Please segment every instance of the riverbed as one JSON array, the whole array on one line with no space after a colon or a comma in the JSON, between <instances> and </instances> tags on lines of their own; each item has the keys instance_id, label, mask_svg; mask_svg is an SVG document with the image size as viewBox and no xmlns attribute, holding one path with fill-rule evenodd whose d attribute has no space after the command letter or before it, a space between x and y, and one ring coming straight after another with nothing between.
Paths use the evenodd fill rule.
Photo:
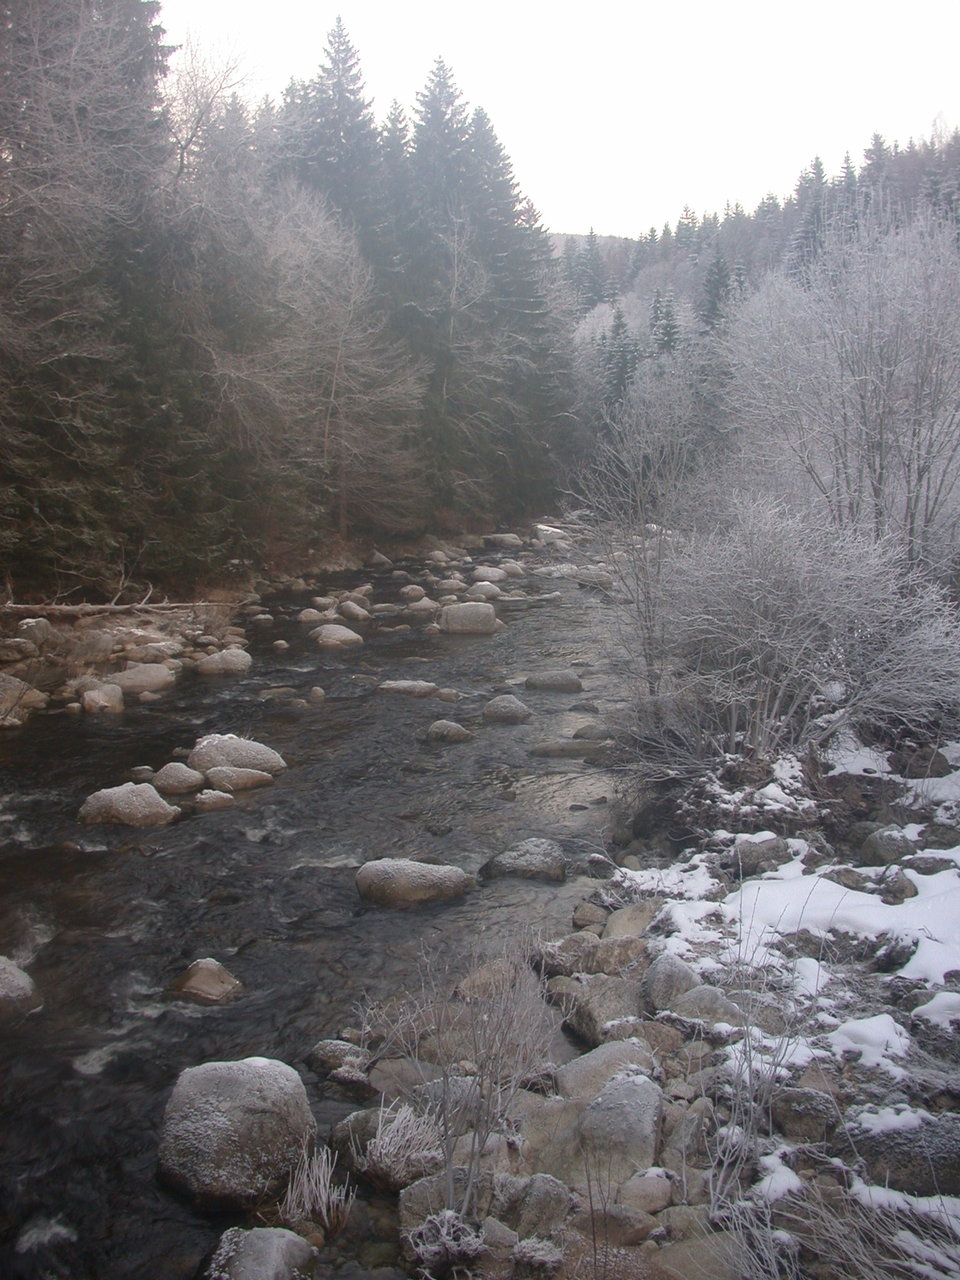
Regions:
<instances>
[{"instance_id":1,"label":"riverbed","mask_svg":"<svg viewBox=\"0 0 960 1280\"><path fill-rule=\"evenodd\" d=\"M312 1044L356 1022L358 1003L395 994L413 984L424 948L457 970L478 950L496 950L526 928L552 936L569 932L571 910L592 888L583 874L558 887L510 879L486 881L460 902L402 912L363 908L353 883L357 867L373 857L402 856L455 864L474 874L490 856L531 835L557 838L577 868L602 851L614 821L615 777L597 762L529 755L539 743L570 738L579 725L624 714L629 690L610 645L611 613L602 595L557 576L543 560L520 583L528 598L498 607L506 627L494 636L427 635L422 628L372 627L363 646L341 653L319 651L295 616L316 592L373 580L375 602L392 602L405 580L392 574L332 576L308 592L267 599L273 622L251 629L254 668L247 677L204 680L188 674L156 704L130 706L121 718L45 712L0 741L0 951L28 969L44 998L42 1009L3 1027L0 1051L0 1274L21 1280L48 1277L94 1280L189 1280L230 1220L201 1215L156 1182L156 1154L163 1109L179 1070L205 1061L258 1055L280 1058L301 1071L322 1132L358 1104L319 1081L303 1062ZM289 767L271 789L250 794L234 809L189 817L160 830L80 826L76 813L88 793L124 781L135 765L160 766L208 732L248 734L281 752ZM222 1007L200 1007L168 999L165 990L193 959L213 955L243 984L240 996ZM481 715L485 702L502 691L518 694L534 713L526 725L491 725ZM427 679L458 694L455 702L384 694L377 685L397 679ZM582 677L583 693L525 689L530 674L573 667ZM427 745L423 731L439 718L456 719L476 735L460 745ZM358 1277L372 1273L346 1249L338 1275ZM319 706L306 700L318 684L327 694ZM406 562L402 569L415 581L423 567Z\"/></svg>"}]
</instances>

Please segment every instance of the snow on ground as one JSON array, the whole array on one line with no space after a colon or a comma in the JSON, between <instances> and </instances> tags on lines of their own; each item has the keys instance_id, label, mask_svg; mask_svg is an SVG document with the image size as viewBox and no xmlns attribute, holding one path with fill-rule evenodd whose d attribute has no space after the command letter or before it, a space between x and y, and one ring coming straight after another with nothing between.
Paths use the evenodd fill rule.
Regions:
<instances>
[{"instance_id":1,"label":"snow on ground","mask_svg":"<svg viewBox=\"0 0 960 1280\"><path fill-rule=\"evenodd\" d=\"M908 1054L911 1042L910 1037L889 1014L884 1013L870 1017L846 1021L825 1037L836 1057L842 1061L846 1053L856 1053L861 1066L868 1068L880 1068L899 1079L905 1074L904 1069L890 1062L890 1058L904 1058Z\"/></svg>"},{"instance_id":2,"label":"snow on ground","mask_svg":"<svg viewBox=\"0 0 960 1280\"><path fill-rule=\"evenodd\" d=\"M834 772L859 776L866 775L889 775L891 772L886 753L862 744L853 733L846 731L836 735L831 744L824 754L825 760L834 767Z\"/></svg>"}]
</instances>

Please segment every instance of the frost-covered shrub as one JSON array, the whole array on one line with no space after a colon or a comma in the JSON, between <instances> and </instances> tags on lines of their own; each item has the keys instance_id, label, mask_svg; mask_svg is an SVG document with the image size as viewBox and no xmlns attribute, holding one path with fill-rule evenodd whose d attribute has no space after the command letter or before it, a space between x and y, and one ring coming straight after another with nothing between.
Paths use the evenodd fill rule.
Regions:
<instances>
[{"instance_id":1,"label":"frost-covered shrub","mask_svg":"<svg viewBox=\"0 0 960 1280\"><path fill-rule=\"evenodd\" d=\"M426 1218L419 1226L409 1233L408 1239L412 1253L432 1276L445 1276L455 1268L467 1266L476 1261L485 1251L483 1233L476 1231L466 1223L458 1213L445 1209Z\"/></svg>"},{"instance_id":2,"label":"frost-covered shrub","mask_svg":"<svg viewBox=\"0 0 960 1280\"><path fill-rule=\"evenodd\" d=\"M433 1115L417 1113L408 1103L381 1109L376 1134L361 1152L355 1144L353 1155L355 1168L378 1187L393 1192L438 1171L443 1162L440 1130Z\"/></svg>"}]
</instances>

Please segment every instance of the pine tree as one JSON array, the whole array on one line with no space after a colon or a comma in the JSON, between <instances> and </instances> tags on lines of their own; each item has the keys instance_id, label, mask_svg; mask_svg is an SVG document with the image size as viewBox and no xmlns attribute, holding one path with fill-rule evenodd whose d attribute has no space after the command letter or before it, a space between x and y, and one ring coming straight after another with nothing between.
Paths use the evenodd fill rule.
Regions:
<instances>
[{"instance_id":1,"label":"pine tree","mask_svg":"<svg viewBox=\"0 0 960 1280\"><path fill-rule=\"evenodd\" d=\"M614 295L608 271L602 256L597 237L592 227L577 255L577 308L580 315L585 315L602 303L611 301Z\"/></svg>"},{"instance_id":2,"label":"pine tree","mask_svg":"<svg viewBox=\"0 0 960 1280\"><path fill-rule=\"evenodd\" d=\"M702 295L699 311L700 317L708 331L715 329L727 316L731 295L731 276L729 266L721 252L717 249L707 269L704 279Z\"/></svg>"}]
</instances>

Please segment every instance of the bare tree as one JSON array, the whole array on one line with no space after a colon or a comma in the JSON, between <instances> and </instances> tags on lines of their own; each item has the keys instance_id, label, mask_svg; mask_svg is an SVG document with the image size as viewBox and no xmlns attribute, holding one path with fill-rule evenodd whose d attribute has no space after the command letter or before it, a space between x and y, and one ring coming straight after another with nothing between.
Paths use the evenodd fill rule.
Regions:
<instances>
[{"instance_id":1,"label":"bare tree","mask_svg":"<svg viewBox=\"0 0 960 1280\"><path fill-rule=\"evenodd\" d=\"M960 518L960 258L954 229L923 216L891 229L864 222L855 232L835 227L803 280L773 274L744 308L731 328L730 353L738 378L739 417L748 429L747 448L778 453L785 449L835 527L863 531L876 538L895 536L911 564L939 565L952 546Z\"/></svg>"}]
</instances>

